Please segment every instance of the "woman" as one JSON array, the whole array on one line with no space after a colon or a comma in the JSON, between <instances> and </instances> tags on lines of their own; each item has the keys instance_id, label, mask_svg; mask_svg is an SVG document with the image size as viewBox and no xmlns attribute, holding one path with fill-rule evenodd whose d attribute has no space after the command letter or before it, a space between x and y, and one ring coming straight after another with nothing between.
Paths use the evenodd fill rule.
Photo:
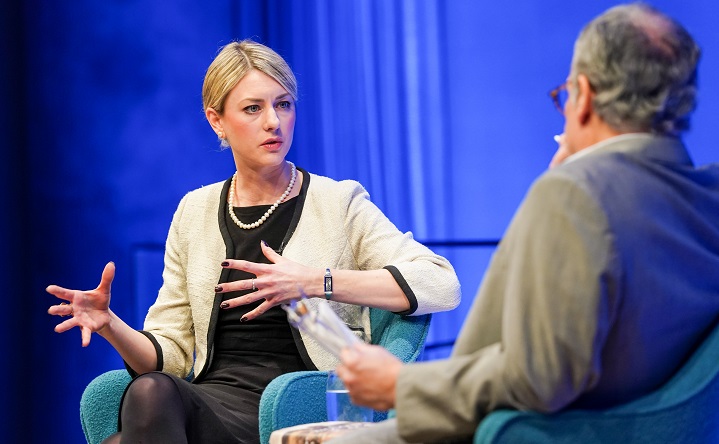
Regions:
<instances>
[{"instance_id":1,"label":"woman","mask_svg":"<svg viewBox=\"0 0 719 444\"><path fill-rule=\"evenodd\" d=\"M72 291L52 285L46 291L68 302L50 307L49 314L73 317L55 327L59 333L76 326L81 328L83 345L88 345L92 331L106 338L118 351L135 378L126 390L120 409L120 431L105 442L152 442L253 443L258 441L258 405L263 388L276 376L291 371L334 368L339 362L317 344L290 327L280 305L306 295L313 304L328 303L357 334L369 341L370 327L367 307L376 307L404 314L421 314L455 308L459 300L459 282L449 262L402 233L371 202L363 188L354 181L337 182L305 171L284 160L293 140L297 94L296 78L285 61L271 49L249 40L224 46L208 69L203 86L203 103L207 119L223 145L231 148L237 172L228 180L192 191L182 199L172 221L167 240L162 288L146 319L143 332L132 329L109 310L110 290L115 268L111 262L104 268L100 285L94 291ZM183 379L193 372L195 376L191 383Z\"/></svg>"}]
</instances>

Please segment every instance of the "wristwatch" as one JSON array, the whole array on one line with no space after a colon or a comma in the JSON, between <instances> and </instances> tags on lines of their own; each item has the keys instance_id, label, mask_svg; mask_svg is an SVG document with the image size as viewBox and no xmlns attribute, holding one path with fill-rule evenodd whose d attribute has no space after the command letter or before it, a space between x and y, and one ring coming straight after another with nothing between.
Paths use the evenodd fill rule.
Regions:
<instances>
[{"instance_id":1,"label":"wristwatch","mask_svg":"<svg viewBox=\"0 0 719 444\"><path fill-rule=\"evenodd\" d=\"M324 293L327 300L330 300L332 295L332 276L328 267L324 276Z\"/></svg>"}]
</instances>

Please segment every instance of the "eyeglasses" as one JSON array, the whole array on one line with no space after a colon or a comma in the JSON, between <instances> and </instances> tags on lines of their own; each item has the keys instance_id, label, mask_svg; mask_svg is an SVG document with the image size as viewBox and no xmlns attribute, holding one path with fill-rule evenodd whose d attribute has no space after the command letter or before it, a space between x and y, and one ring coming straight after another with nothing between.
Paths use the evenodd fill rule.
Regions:
<instances>
[{"instance_id":1,"label":"eyeglasses","mask_svg":"<svg viewBox=\"0 0 719 444\"><path fill-rule=\"evenodd\" d=\"M560 85L549 92L549 95L554 105L559 112L564 116L564 106L567 100L568 96L567 86L567 82L565 82Z\"/></svg>"}]
</instances>

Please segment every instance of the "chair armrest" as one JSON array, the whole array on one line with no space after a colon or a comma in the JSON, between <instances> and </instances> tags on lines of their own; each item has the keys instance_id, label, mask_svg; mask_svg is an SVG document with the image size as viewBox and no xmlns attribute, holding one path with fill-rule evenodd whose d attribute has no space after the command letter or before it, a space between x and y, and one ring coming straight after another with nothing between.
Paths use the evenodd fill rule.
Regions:
<instances>
[{"instance_id":1,"label":"chair armrest","mask_svg":"<svg viewBox=\"0 0 719 444\"><path fill-rule=\"evenodd\" d=\"M382 346L405 363L416 361L423 350L425 341L428 333L431 320L431 314L416 316L401 316L389 314L395 318L385 326L379 338L373 337L373 343Z\"/></svg>"},{"instance_id":2,"label":"chair armrest","mask_svg":"<svg viewBox=\"0 0 719 444\"><path fill-rule=\"evenodd\" d=\"M268 443L272 431L282 428L303 424L327 421L326 394L327 371L301 371L281 375L271 381L262 394L259 410L260 442L264 444ZM374 423L388 418L388 411L375 411L373 417Z\"/></svg>"},{"instance_id":3,"label":"chair armrest","mask_svg":"<svg viewBox=\"0 0 719 444\"><path fill-rule=\"evenodd\" d=\"M481 421L474 437L474 444L546 443L557 444L597 444L623 442L639 443L674 442L715 443L719 433L719 415L715 411L714 407L719 391L714 389L713 393L702 393L703 400L698 400L693 407L682 402L653 409L631 411L622 406L614 409L602 410L572 410L551 414L506 410L496 410Z\"/></svg>"},{"instance_id":4,"label":"chair armrest","mask_svg":"<svg viewBox=\"0 0 719 444\"><path fill-rule=\"evenodd\" d=\"M503 443L606 443L623 442L642 443L671 442L716 443L719 436L719 412L716 408L716 401L719 396L719 328L715 326L709 335L691 357L668 382L654 391L633 401L603 410L589 410L571 409L552 414L545 414L507 410L498 410L485 417L480 423L474 437L474 444Z\"/></svg>"},{"instance_id":5,"label":"chair armrest","mask_svg":"<svg viewBox=\"0 0 719 444\"><path fill-rule=\"evenodd\" d=\"M535 443L548 442L548 438L537 431L528 426L530 421L533 416L543 416L537 413L502 409L494 411L481 420L474 437L473 444L492 444L516 442L519 443Z\"/></svg>"},{"instance_id":6,"label":"chair armrest","mask_svg":"<svg viewBox=\"0 0 719 444\"><path fill-rule=\"evenodd\" d=\"M82 428L88 444L98 444L113 433L117 432L118 420L118 412L121 399L125 389L131 380L129 373L125 370L112 370L98 376L90 382L83 392L80 403L80 413Z\"/></svg>"},{"instance_id":7,"label":"chair armrest","mask_svg":"<svg viewBox=\"0 0 719 444\"><path fill-rule=\"evenodd\" d=\"M260 403L260 442L264 444L269 442L270 435L274 430L299 424L327 421L325 392L326 388L327 372L315 371L302 371L283 374L271 381L264 391Z\"/></svg>"},{"instance_id":8,"label":"chair armrest","mask_svg":"<svg viewBox=\"0 0 719 444\"><path fill-rule=\"evenodd\" d=\"M259 416L260 432L260 443L267 444L272 431L282 428L309 423L327 421L326 404L326 389L327 371L304 371L284 374L271 381L262 394ZM372 343L382 346L404 362L411 362L416 360L422 351L431 320L431 315L411 316L400 316L381 309L370 309L372 329ZM376 423L387 418L387 411L375 411L373 419Z\"/></svg>"}]
</instances>

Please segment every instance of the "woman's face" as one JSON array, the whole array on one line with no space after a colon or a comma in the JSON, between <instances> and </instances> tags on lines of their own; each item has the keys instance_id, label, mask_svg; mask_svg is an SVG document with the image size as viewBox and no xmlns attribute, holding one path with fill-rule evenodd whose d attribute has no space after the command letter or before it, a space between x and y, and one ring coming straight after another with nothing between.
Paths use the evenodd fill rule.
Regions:
<instances>
[{"instance_id":1,"label":"woman's face","mask_svg":"<svg viewBox=\"0 0 719 444\"><path fill-rule=\"evenodd\" d=\"M244 164L251 167L274 166L282 163L292 143L295 121L295 103L291 95L274 79L258 70L250 70L231 91L226 99L224 115L219 116L219 123L233 152L237 165Z\"/></svg>"}]
</instances>

